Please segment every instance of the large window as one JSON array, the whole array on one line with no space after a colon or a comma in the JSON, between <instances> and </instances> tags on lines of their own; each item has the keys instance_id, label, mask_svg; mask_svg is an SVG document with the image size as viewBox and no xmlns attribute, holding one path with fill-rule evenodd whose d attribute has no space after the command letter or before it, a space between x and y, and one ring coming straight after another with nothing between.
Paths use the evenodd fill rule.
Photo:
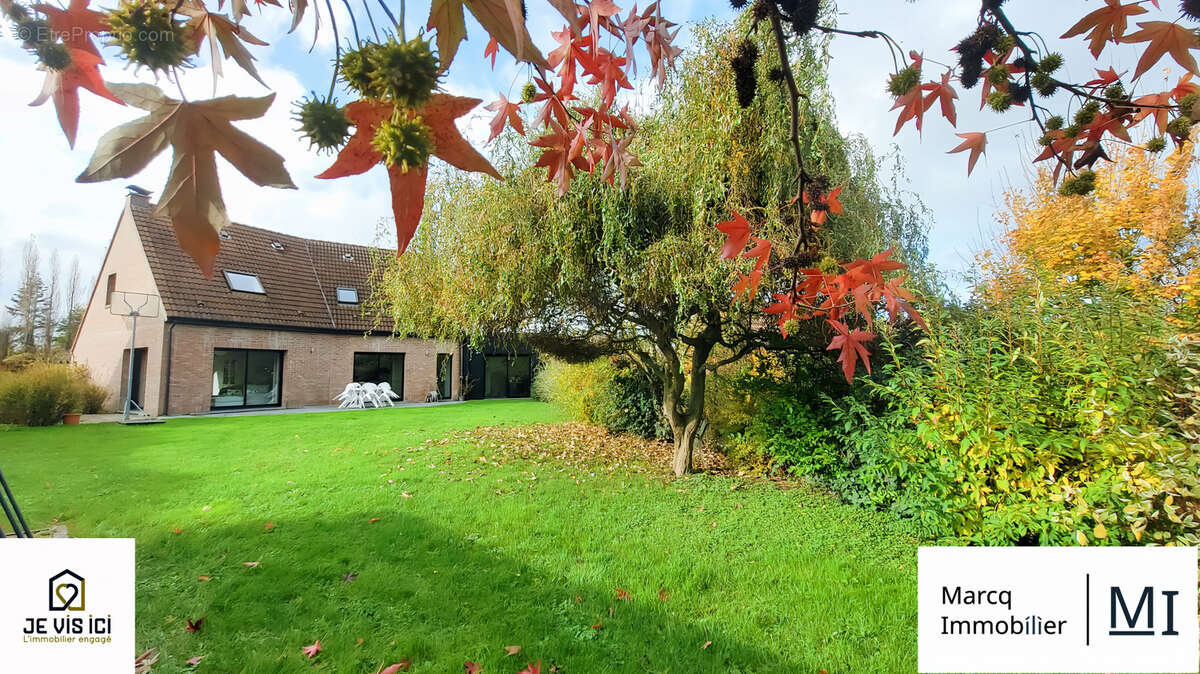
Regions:
<instances>
[{"instance_id":1,"label":"large window","mask_svg":"<svg viewBox=\"0 0 1200 674\"><path fill-rule=\"evenodd\" d=\"M353 365L353 381L360 383L388 383L396 394L404 398L404 353L355 353Z\"/></svg>"},{"instance_id":2,"label":"large window","mask_svg":"<svg viewBox=\"0 0 1200 674\"><path fill-rule=\"evenodd\" d=\"M511 357L502 355L486 356L484 384L484 394L485 398L510 397L526 397L530 396L531 374L531 360L529 356L519 356Z\"/></svg>"},{"instance_id":3,"label":"large window","mask_svg":"<svg viewBox=\"0 0 1200 674\"><path fill-rule=\"evenodd\" d=\"M244 407L278 406L281 400L282 352L233 349L215 349L213 359L213 374L211 407L215 409Z\"/></svg>"}]
</instances>

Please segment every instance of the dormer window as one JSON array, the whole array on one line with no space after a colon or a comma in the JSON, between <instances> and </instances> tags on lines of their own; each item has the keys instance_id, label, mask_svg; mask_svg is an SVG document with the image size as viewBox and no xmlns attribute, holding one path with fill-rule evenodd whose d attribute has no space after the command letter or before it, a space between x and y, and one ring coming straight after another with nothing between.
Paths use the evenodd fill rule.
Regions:
<instances>
[{"instance_id":1,"label":"dormer window","mask_svg":"<svg viewBox=\"0 0 1200 674\"><path fill-rule=\"evenodd\" d=\"M341 304L356 304L359 302L358 295L356 288L350 287L339 287L336 289L337 301Z\"/></svg>"},{"instance_id":2,"label":"dormer window","mask_svg":"<svg viewBox=\"0 0 1200 674\"><path fill-rule=\"evenodd\" d=\"M265 291L257 275L238 272L225 271L224 275L231 290L241 292L260 294L265 294Z\"/></svg>"}]
</instances>

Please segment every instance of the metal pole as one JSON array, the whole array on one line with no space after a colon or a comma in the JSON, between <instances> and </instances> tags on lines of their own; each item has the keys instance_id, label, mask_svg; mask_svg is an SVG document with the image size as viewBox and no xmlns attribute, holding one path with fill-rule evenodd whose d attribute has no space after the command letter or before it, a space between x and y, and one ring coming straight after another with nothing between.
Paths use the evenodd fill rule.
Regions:
<instances>
[{"instance_id":1,"label":"metal pole","mask_svg":"<svg viewBox=\"0 0 1200 674\"><path fill-rule=\"evenodd\" d=\"M127 385L127 396L124 407L122 423L128 422L130 410L132 403L132 389L135 361L135 348L136 324L138 315L138 311L131 312L132 323L130 344L128 362Z\"/></svg>"},{"instance_id":2,"label":"metal pole","mask_svg":"<svg viewBox=\"0 0 1200 674\"><path fill-rule=\"evenodd\" d=\"M17 537L21 537L21 529L24 529L24 536L28 538L33 538L28 526L7 482L4 477L2 472L0 472L0 486L7 497L8 503L5 504L5 509L7 513L9 502L16 516L16 520L14 522L10 513L9 517Z\"/></svg>"}]
</instances>

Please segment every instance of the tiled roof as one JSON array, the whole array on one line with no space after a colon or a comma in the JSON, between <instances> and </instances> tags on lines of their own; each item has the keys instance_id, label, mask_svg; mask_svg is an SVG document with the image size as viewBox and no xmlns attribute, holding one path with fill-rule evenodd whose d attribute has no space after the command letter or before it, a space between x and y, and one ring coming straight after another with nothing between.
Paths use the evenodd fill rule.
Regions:
<instances>
[{"instance_id":1,"label":"tiled roof","mask_svg":"<svg viewBox=\"0 0 1200 674\"><path fill-rule=\"evenodd\" d=\"M372 250L363 246L307 239L240 224L228 226L215 262L214 280L205 279L192 259L180 249L169 219L152 215L153 207L147 200L134 198L130 204L134 221L156 283L167 318L342 331L367 331L373 327L373 320L363 316L362 305L338 304L336 287L355 287L361 303L369 294ZM266 294L231 291L224 275L225 271L257 274ZM390 332L391 323L384 323L379 329Z\"/></svg>"}]
</instances>

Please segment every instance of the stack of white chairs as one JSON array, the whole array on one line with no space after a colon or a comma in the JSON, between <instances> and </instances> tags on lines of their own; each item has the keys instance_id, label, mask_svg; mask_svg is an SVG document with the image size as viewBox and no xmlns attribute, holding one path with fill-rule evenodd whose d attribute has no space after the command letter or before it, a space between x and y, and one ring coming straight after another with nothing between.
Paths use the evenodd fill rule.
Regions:
<instances>
[{"instance_id":1,"label":"stack of white chairs","mask_svg":"<svg viewBox=\"0 0 1200 674\"><path fill-rule=\"evenodd\" d=\"M351 382L347 384L343 392L333 398L339 402L339 409L364 409L369 405L379 408L385 405L395 407L394 401L402 399L391 387L389 383L385 382L380 384Z\"/></svg>"},{"instance_id":2,"label":"stack of white chairs","mask_svg":"<svg viewBox=\"0 0 1200 674\"><path fill-rule=\"evenodd\" d=\"M383 382L378 385L383 396L388 405L394 407L393 400L401 400L401 396L399 395L393 390L388 382Z\"/></svg>"},{"instance_id":3,"label":"stack of white chairs","mask_svg":"<svg viewBox=\"0 0 1200 674\"><path fill-rule=\"evenodd\" d=\"M361 409L363 406L363 394L362 385L355 382L348 383L343 392L333 399L340 402L339 409Z\"/></svg>"}]
</instances>

